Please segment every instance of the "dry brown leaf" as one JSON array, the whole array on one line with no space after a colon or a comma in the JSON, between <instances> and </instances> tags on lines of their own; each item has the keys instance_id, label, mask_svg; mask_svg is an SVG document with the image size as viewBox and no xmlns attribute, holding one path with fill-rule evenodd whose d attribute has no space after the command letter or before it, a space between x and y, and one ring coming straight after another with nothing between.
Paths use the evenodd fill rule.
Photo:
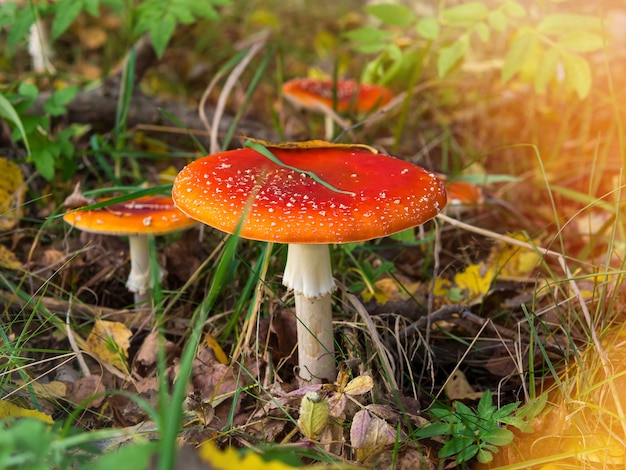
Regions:
<instances>
[{"instance_id":1,"label":"dry brown leaf","mask_svg":"<svg viewBox=\"0 0 626 470\"><path fill-rule=\"evenodd\" d=\"M82 378L72 384L68 384L67 399L76 404L80 404L89 399L90 401L88 405L89 408L96 408L100 406L104 400L104 396L105 388L102 382L102 377L98 375L93 374Z\"/></svg>"},{"instance_id":2,"label":"dry brown leaf","mask_svg":"<svg viewBox=\"0 0 626 470\"><path fill-rule=\"evenodd\" d=\"M444 388L447 395L450 400L462 400L466 399L471 400L479 399L483 394L483 392L476 392L467 380L465 375L461 370L457 370L446 384Z\"/></svg>"},{"instance_id":3,"label":"dry brown leaf","mask_svg":"<svg viewBox=\"0 0 626 470\"><path fill-rule=\"evenodd\" d=\"M133 372L138 374L139 376L144 377L148 375L148 371L152 371L155 367L157 362L157 354L159 346L158 341L159 336L158 332L155 330L145 337L136 354L133 360ZM178 347L172 342L168 340L165 340L164 344L166 359L173 355L178 355L180 351Z\"/></svg>"}]
</instances>

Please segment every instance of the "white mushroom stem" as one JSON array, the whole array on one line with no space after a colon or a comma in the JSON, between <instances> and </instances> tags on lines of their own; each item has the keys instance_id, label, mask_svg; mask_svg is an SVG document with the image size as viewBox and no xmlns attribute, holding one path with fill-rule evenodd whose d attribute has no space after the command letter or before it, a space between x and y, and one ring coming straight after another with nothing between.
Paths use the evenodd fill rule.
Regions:
<instances>
[{"instance_id":1,"label":"white mushroom stem","mask_svg":"<svg viewBox=\"0 0 626 470\"><path fill-rule=\"evenodd\" d=\"M150 271L150 253L148 239L147 235L129 236L130 257L131 267L128 279L126 285L129 291L134 293L134 297L135 305L145 304L150 298L149 292L152 287L152 282ZM159 268L159 280L164 275L163 271Z\"/></svg>"},{"instance_id":2,"label":"white mushroom stem","mask_svg":"<svg viewBox=\"0 0 626 470\"><path fill-rule=\"evenodd\" d=\"M335 287L330 264L330 254L328 244L289 244L283 284L295 291L295 297L297 324L299 375L302 384L314 384L321 383L326 380L332 383L336 378L336 372L331 303L331 294Z\"/></svg>"}]
</instances>

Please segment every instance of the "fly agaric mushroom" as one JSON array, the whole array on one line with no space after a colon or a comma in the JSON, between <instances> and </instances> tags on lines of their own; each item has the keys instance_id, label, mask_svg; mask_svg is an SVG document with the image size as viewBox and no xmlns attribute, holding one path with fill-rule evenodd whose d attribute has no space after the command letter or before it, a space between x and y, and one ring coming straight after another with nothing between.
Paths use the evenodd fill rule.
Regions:
<instances>
[{"instance_id":1,"label":"fly agaric mushroom","mask_svg":"<svg viewBox=\"0 0 626 470\"><path fill-rule=\"evenodd\" d=\"M283 283L295 291L298 345L299 375L302 383L320 383L324 380L332 381L336 379L331 303L331 292L336 288L330 265L329 244L363 241L381 237L421 224L434 217L446 205L446 193L442 182L432 173L399 159L376 153L361 146L338 146L318 141L305 147L270 147L273 159L251 147L219 153L196 160L181 170L174 182L172 196L176 206L189 216L225 232L232 233L239 227L239 236L249 239L288 244L287 257Z\"/></svg>"},{"instance_id":2,"label":"fly agaric mushroom","mask_svg":"<svg viewBox=\"0 0 626 470\"><path fill-rule=\"evenodd\" d=\"M126 285L129 291L134 292L134 300L136 305L146 302L149 298L148 293L151 287L150 264L150 257L148 235L163 235L188 228L196 224L195 220L189 218L175 207L171 197L155 196L146 196L119 203L114 203L98 209L88 210L76 210L66 213L63 217L64 221L81 231L105 235L128 236L131 266L130 272ZM102 202L108 199L101 199L96 202Z\"/></svg>"},{"instance_id":3,"label":"fly agaric mushroom","mask_svg":"<svg viewBox=\"0 0 626 470\"><path fill-rule=\"evenodd\" d=\"M388 103L392 97L392 92L388 89L379 85L361 84L352 80L321 80L305 78L291 80L283 84L282 91L284 96L297 106L320 111L325 114L325 137L330 140L333 133L333 121L336 117L334 111L342 112L353 111L360 113L369 112ZM334 104L333 97L337 97ZM332 108L335 103L335 109Z\"/></svg>"}]
</instances>

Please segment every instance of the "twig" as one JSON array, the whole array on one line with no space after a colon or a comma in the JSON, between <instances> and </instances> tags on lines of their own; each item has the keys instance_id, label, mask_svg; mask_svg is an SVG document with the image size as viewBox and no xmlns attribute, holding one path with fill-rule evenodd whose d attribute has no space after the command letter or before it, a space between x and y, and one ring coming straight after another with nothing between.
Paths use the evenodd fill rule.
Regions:
<instances>
[{"instance_id":1,"label":"twig","mask_svg":"<svg viewBox=\"0 0 626 470\"><path fill-rule=\"evenodd\" d=\"M388 353L379 336L376 327L372 321L369 314L361 302L352 294L346 292L346 296L358 313L367 327L375 350L376 350L381 361L387 377L390 383L385 382L390 392L395 393L399 390L398 385L395 379L394 369L389 360Z\"/></svg>"},{"instance_id":2,"label":"twig","mask_svg":"<svg viewBox=\"0 0 626 470\"><path fill-rule=\"evenodd\" d=\"M219 126L226 104L227 99L236 82L252 59L264 46L269 36L269 30L257 35L248 52L241 61L234 68L228 77L224 86L218 98L213 117L212 125L208 126L208 120L205 114L204 109L209 93L214 86L221 75L215 77L211 82L203 94L199 104L199 110L200 118L207 129L210 129L210 154L217 153L220 149L218 138Z\"/></svg>"},{"instance_id":3,"label":"twig","mask_svg":"<svg viewBox=\"0 0 626 470\"><path fill-rule=\"evenodd\" d=\"M72 301L73 297L70 296L66 313L66 334L69 342L72 349L76 354L76 358L80 367L84 377L87 377L91 375L91 373L82 355L81 351L76 343L73 331L70 325L70 319L72 307Z\"/></svg>"},{"instance_id":4,"label":"twig","mask_svg":"<svg viewBox=\"0 0 626 470\"><path fill-rule=\"evenodd\" d=\"M566 256L561 253L548 249L504 235L470 225L457 220L440 213L436 216L443 221L459 228L513 245L537 252L545 256L551 256L557 259L565 275L572 290L580 305L583 317L589 328L593 343L601 357L604 365L606 358L606 354L599 339L588 308L586 303L575 282L572 274L566 263Z\"/></svg>"}]
</instances>

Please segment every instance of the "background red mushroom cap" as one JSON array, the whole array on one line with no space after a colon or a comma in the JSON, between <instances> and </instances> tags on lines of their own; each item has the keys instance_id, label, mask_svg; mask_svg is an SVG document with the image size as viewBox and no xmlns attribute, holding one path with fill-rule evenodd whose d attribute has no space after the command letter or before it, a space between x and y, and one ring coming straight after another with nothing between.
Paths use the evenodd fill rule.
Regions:
<instances>
[{"instance_id":1,"label":"background red mushroom cap","mask_svg":"<svg viewBox=\"0 0 626 470\"><path fill-rule=\"evenodd\" d=\"M402 160L357 148L328 146L320 148L271 148L272 152L283 164L313 173L323 181L344 192L335 191L316 181L311 176L277 164L251 148L228 151L199 159L187 166L178 174L173 187L172 196L177 206L190 217L229 233L233 233L244 213L246 217L239 234L245 238L283 243L337 243L368 240L392 234L426 222L443 209L446 203L446 193L443 183L432 173Z\"/></svg>"},{"instance_id":2,"label":"background red mushroom cap","mask_svg":"<svg viewBox=\"0 0 626 470\"><path fill-rule=\"evenodd\" d=\"M181 230L197 223L195 220L189 218L175 207L172 198L163 196L145 196L128 201L109 205L99 209L89 210L77 210L66 213L63 217L64 221L83 231L95 233L121 236L144 235L151 234L160 235ZM105 201L108 199L101 199L97 202Z\"/></svg>"},{"instance_id":3,"label":"background red mushroom cap","mask_svg":"<svg viewBox=\"0 0 626 470\"><path fill-rule=\"evenodd\" d=\"M390 90L382 86L367 84L361 84L352 80L323 80L304 78L289 80L283 86L283 95L297 105L312 108L318 108L322 106L333 108L333 95L336 94L336 110L340 112L351 110L359 112L367 112L381 107L390 101L393 95Z\"/></svg>"}]
</instances>

